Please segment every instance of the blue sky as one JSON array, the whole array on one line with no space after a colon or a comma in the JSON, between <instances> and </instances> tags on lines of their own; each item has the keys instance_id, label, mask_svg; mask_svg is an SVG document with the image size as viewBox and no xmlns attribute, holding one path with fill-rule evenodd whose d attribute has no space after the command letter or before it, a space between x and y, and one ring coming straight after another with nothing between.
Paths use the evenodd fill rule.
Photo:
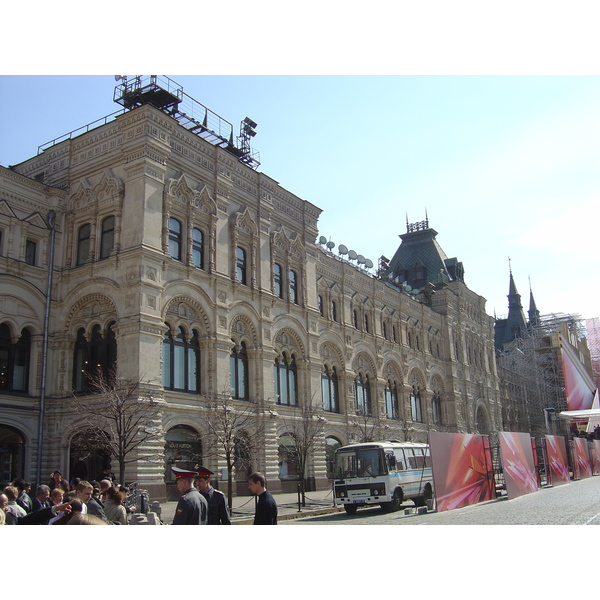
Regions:
<instances>
[{"instance_id":1,"label":"blue sky","mask_svg":"<svg viewBox=\"0 0 600 600\"><path fill-rule=\"evenodd\" d=\"M541 313L576 313L587 319L600 315L597 238L600 191L600 76L186 76L170 75L188 94L237 126L247 115L259 124L252 146L260 152L260 170L279 182L284 188L324 209L319 222L320 234L377 262L381 255L392 258L407 222L421 221L427 214L445 254L463 261L467 286L486 298L488 315L507 313L509 259L525 309L529 306L529 277ZM36 154L38 146L121 108L113 102L114 76L0 76L0 165L9 166ZM11 108L18 101L18 118Z\"/></svg>"}]
</instances>

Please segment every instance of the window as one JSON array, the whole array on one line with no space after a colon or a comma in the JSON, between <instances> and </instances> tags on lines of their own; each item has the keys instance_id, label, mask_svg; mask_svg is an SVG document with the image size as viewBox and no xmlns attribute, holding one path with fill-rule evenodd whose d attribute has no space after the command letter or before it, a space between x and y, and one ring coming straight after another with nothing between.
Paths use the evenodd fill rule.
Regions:
<instances>
[{"instance_id":1,"label":"window","mask_svg":"<svg viewBox=\"0 0 600 600\"><path fill-rule=\"evenodd\" d=\"M73 388L75 392L89 393L89 377L100 374L106 378L110 376L116 365L117 357L117 346L115 334L113 328L115 323L111 322L107 327L103 336L100 324L93 327L89 340L83 327L78 330L73 357Z\"/></svg>"},{"instance_id":2,"label":"window","mask_svg":"<svg viewBox=\"0 0 600 600\"><path fill-rule=\"evenodd\" d=\"M280 264L275 263L273 267L273 277L274 291L275 295L279 298L283 298L283 289L282 272L282 268Z\"/></svg>"},{"instance_id":3,"label":"window","mask_svg":"<svg viewBox=\"0 0 600 600\"><path fill-rule=\"evenodd\" d=\"M332 301L331 304L331 317L333 321L337 322L337 314L336 305L335 301Z\"/></svg>"},{"instance_id":4,"label":"window","mask_svg":"<svg viewBox=\"0 0 600 600\"><path fill-rule=\"evenodd\" d=\"M394 381L388 381L384 393L385 403L385 407L387 418L392 419L398 419L398 410L397 387Z\"/></svg>"},{"instance_id":5,"label":"window","mask_svg":"<svg viewBox=\"0 0 600 600\"><path fill-rule=\"evenodd\" d=\"M384 321L382 324L382 332L384 339L388 340L387 328L386 324Z\"/></svg>"},{"instance_id":6,"label":"window","mask_svg":"<svg viewBox=\"0 0 600 600\"><path fill-rule=\"evenodd\" d=\"M298 304L298 284L296 271L290 270L289 275L289 291L290 295L289 300L295 304Z\"/></svg>"},{"instance_id":7,"label":"window","mask_svg":"<svg viewBox=\"0 0 600 600\"><path fill-rule=\"evenodd\" d=\"M359 329L358 313L355 309L353 312L353 322L355 329Z\"/></svg>"},{"instance_id":8,"label":"window","mask_svg":"<svg viewBox=\"0 0 600 600\"><path fill-rule=\"evenodd\" d=\"M243 285L247 285L247 267L246 252L242 247L237 247L235 253L236 251L236 276L238 281Z\"/></svg>"},{"instance_id":9,"label":"window","mask_svg":"<svg viewBox=\"0 0 600 600\"><path fill-rule=\"evenodd\" d=\"M437 424L441 424L442 420L441 415L441 399L439 391L435 392L431 400L432 406L432 418L433 422Z\"/></svg>"},{"instance_id":10,"label":"window","mask_svg":"<svg viewBox=\"0 0 600 600\"><path fill-rule=\"evenodd\" d=\"M411 418L413 422L422 422L421 404L421 400L420 393L418 386L413 386L410 396L411 414Z\"/></svg>"},{"instance_id":11,"label":"window","mask_svg":"<svg viewBox=\"0 0 600 600\"><path fill-rule=\"evenodd\" d=\"M100 260L109 258L113 249L114 239L114 232L115 220L114 216L109 216L102 221L101 232L100 254L99 258Z\"/></svg>"},{"instance_id":12,"label":"window","mask_svg":"<svg viewBox=\"0 0 600 600\"><path fill-rule=\"evenodd\" d=\"M89 257L91 227L89 223L81 226L78 231L77 254L76 264L78 266L82 265L86 263Z\"/></svg>"},{"instance_id":13,"label":"window","mask_svg":"<svg viewBox=\"0 0 600 600\"><path fill-rule=\"evenodd\" d=\"M202 269L204 268L204 239L203 232L197 228L192 229L192 261L195 267Z\"/></svg>"},{"instance_id":14,"label":"window","mask_svg":"<svg viewBox=\"0 0 600 600\"><path fill-rule=\"evenodd\" d=\"M37 246L35 242L30 240L26 241L25 261L27 265L32 265L32 266L36 264L36 252Z\"/></svg>"},{"instance_id":15,"label":"window","mask_svg":"<svg viewBox=\"0 0 600 600\"><path fill-rule=\"evenodd\" d=\"M0 390L7 392L28 392L29 366L31 347L31 335L28 329L22 329L21 336L17 342L13 344L9 328L5 323L0 326Z\"/></svg>"},{"instance_id":16,"label":"window","mask_svg":"<svg viewBox=\"0 0 600 600\"><path fill-rule=\"evenodd\" d=\"M355 393L356 413L362 416L371 415L371 410L370 393L368 376L366 375L359 374L355 381Z\"/></svg>"},{"instance_id":17,"label":"window","mask_svg":"<svg viewBox=\"0 0 600 600\"><path fill-rule=\"evenodd\" d=\"M169 220L169 255L173 258L177 260L181 261L182 235L182 230L181 223L177 219L171 218Z\"/></svg>"},{"instance_id":18,"label":"window","mask_svg":"<svg viewBox=\"0 0 600 600\"><path fill-rule=\"evenodd\" d=\"M325 411L338 413L339 411L338 386L337 375L335 367L329 369L326 365L323 370L321 379L322 383L322 396L323 408Z\"/></svg>"},{"instance_id":19,"label":"window","mask_svg":"<svg viewBox=\"0 0 600 600\"><path fill-rule=\"evenodd\" d=\"M322 296L319 295L318 298L318 309L321 316L324 316L324 311L323 300Z\"/></svg>"},{"instance_id":20,"label":"window","mask_svg":"<svg viewBox=\"0 0 600 600\"><path fill-rule=\"evenodd\" d=\"M179 326L177 334L174 338L169 330L165 335L163 346L163 386L167 389L192 393L197 392L199 388L199 360L200 356L198 335L195 329L189 339L186 330Z\"/></svg>"},{"instance_id":21,"label":"window","mask_svg":"<svg viewBox=\"0 0 600 600\"><path fill-rule=\"evenodd\" d=\"M296 406L297 402L297 378L296 365L294 356L289 357L284 353L283 357L275 360L274 367L274 386L275 392L278 396L277 404Z\"/></svg>"},{"instance_id":22,"label":"window","mask_svg":"<svg viewBox=\"0 0 600 600\"><path fill-rule=\"evenodd\" d=\"M370 333L369 328L369 324L368 315L365 314L364 317L364 323L365 331L366 333Z\"/></svg>"},{"instance_id":23,"label":"window","mask_svg":"<svg viewBox=\"0 0 600 600\"><path fill-rule=\"evenodd\" d=\"M243 341L240 346L232 349L230 356L230 379L231 397L235 399L247 400L249 396L247 381L248 363L246 347Z\"/></svg>"}]
</instances>

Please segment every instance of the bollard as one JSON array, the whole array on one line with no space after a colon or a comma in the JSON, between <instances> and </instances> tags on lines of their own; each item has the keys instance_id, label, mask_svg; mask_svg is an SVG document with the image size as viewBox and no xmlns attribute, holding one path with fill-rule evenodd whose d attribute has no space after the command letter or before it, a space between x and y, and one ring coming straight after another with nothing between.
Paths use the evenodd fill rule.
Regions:
<instances>
[{"instance_id":1,"label":"bollard","mask_svg":"<svg viewBox=\"0 0 600 600\"><path fill-rule=\"evenodd\" d=\"M298 501L298 511L296 512L301 512L301 487L299 483L297 487Z\"/></svg>"}]
</instances>

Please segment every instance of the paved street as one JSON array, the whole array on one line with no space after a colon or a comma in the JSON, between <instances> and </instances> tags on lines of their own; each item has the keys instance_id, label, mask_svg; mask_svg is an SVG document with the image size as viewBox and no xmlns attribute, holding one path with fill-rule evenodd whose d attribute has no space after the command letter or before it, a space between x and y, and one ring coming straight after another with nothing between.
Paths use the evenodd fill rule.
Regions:
<instances>
[{"instance_id":1,"label":"paved street","mask_svg":"<svg viewBox=\"0 0 600 600\"><path fill-rule=\"evenodd\" d=\"M502 498L488 502L443 512L430 512L421 515L413 514L407 515L402 511L386 514L378 507L361 509L353 516L340 513L290 520L280 523L284 525L410 525L416 526L439 525L600 525L600 477L596 476L555 487L544 487L533 493L512 499Z\"/></svg>"}]
</instances>

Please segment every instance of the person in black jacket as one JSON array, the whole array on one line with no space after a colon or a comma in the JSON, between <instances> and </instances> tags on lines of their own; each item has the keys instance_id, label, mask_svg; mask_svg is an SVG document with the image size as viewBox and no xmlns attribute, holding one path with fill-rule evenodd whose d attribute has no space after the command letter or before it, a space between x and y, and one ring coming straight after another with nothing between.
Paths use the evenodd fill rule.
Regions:
<instances>
[{"instance_id":1,"label":"person in black jacket","mask_svg":"<svg viewBox=\"0 0 600 600\"><path fill-rule=\"evenodd\" d=\"M271 493L266 490L266 478L259 472L251 474L248 480L248 487L251 493L256 494L258 497L253 525L277 525L277 505Z\"/></svg>"},{"instance_id":2,"label":"person in black jacket","mask_svg":"<svg viewBox=\"0 0 600 600\"><path fill-rule=\"evenodd\" d=\"M207 524L208 514L208 504L206 500L198 490L194 486L194 478L198 472L171 467L176 477L176 482L178 490L182 495L178 502L173 520L173 525L202 525Z\"/></svg>"},{"instance_id":3,"label":"person in black jacket","mask_svg":"<svg viewBox=\"0 0 600 600\"><path fill-rule=\"evenodd\" d=\"M195 478L195 484L197 488L207 501L208 505L208 525L231 525L229 514L226 504L225 495L220 491L213 488L210 483L210 476L215 473L203 467L198 467L197 470L198 473Z\"/></svg>"}]
</instances>

